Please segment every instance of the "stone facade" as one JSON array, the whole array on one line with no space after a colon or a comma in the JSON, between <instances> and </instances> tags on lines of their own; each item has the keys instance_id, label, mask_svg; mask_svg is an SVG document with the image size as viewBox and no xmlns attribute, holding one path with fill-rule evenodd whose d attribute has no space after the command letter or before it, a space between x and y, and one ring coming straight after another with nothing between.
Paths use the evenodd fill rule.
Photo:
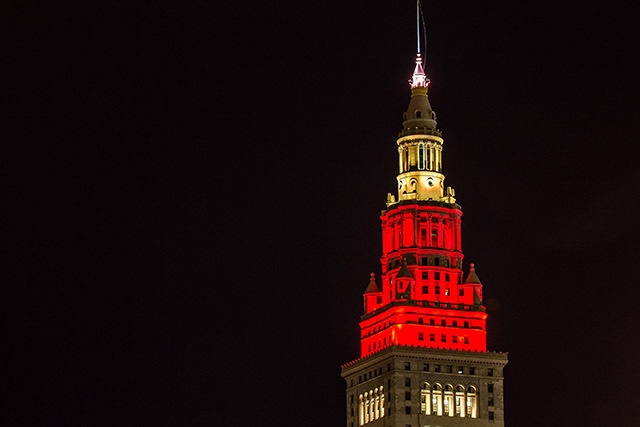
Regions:
<instances>
[{"instance_id":1,"label":"stone facade","mask_svg":"<svg viewBox=\"0 0 640 427\"><path fill-rule=\"evenodd\" d=\"M383 426L404 427L464 427L504 427L504 383L503 370L507 362L507 354L495 352L470 352L404 347L389 347L377 353L349 363L342 366L342 375L347 384L346 397L346 412L347 427L366 425L373 427ZM444 389L449 385L454 389L461 386L466 390L475 390L475 417L454 415L428 415L422 400L424 383L432 387L438 383ZM384 393L383 407L378 408L378 414L365 418L362 414L365 408L361 397L370 395L375 389L382 389Z\"/></svg>"}]
</instances>

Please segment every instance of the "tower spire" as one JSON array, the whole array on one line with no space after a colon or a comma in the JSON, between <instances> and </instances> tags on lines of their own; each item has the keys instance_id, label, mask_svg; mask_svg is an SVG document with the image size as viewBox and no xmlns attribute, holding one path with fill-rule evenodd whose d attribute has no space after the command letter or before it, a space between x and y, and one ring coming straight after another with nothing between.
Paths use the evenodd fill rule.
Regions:
<instances>
[{"instance_id":1,"label":"tower spire","mask_svg":"<svg viewBox=\"0 0 640 427\"><path fill-rule=\"evenodd\" d=\"M427 78L423 67L424 65L424 59L421 51L420 40L420 30L421 12L420 1L416 0L416 39L417 43L416 64L412 78L409 82L412 89L419 87L429 87L430 80ZM425 35L425 52L426 50L426 31L424 31ZM424 19L423 21L423 31L424 29Z\"/></svg>"},{"instance_id":2,"label":"tower spire","mask_svg":"<svg viewBox=\"0 0 640 427\"><path fill-rule=\"evenodd\" d=\"M412 89L420 87L428 88L430 81L427 77L422 65L422 58L421 53L418 52L416 56L416 63L412 77L409 82Z\"/></svg>"}]
</instances>

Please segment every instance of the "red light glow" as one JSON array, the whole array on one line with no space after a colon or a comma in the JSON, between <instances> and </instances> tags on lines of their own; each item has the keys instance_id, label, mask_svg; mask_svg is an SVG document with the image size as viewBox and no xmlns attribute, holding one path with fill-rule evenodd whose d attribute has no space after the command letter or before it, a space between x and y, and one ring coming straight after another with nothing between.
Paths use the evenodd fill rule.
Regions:
<instances>
[{"instance_id":1,"label":"red light glow","mask_svg":"<svg viewBox=\"0 0 640 427\"><path fill-rule=\"evenodd\" d=\"M361 335L361 357L365 357L389 346L395 345L482 352L486 352L486 313L482 301L482 285L478 279L473 266L466 280L463 279L461 241L461 210L457 204L415 202L393 206L382 214L382 273L379 284L373 276L363 296L365 311L360 323Z\"/></svg>"}]
</instances>

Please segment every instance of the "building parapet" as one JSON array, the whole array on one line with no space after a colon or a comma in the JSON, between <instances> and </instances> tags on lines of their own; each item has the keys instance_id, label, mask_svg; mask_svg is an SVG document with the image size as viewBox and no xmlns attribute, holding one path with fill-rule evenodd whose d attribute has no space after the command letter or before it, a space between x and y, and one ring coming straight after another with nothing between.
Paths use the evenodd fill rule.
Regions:
<instances>
[{"instance_id":1,"label":"building parapet","mask_svg":"<svg viewBox=\"0 0 640 427\"><path fill-rule=\"evenodd\" d=\"M408 129L404 129L398 133L398 138L410 135L431 135L435 136L442 137L442 131L435 129L430 129L426 127L416 127Z\"/></svg>"},{"instance_id":2,"label":"building parapet","mask_svg":"<svg viewBox=\"0 0 640 427\"><path fill-rule=\"evenodd\" d=\"M386 305L361 316L361 320L365 320L395 306L410 306L452 310L485 312L486 310L484 306L480 305L474 305L458 303L418 300L407 300L403 301L393 301Z\"/></svg>"},{"instance_id":3,"label":"building parapet","mask_svg":"<svg viewBox=\"0 0 640 427\"><path fill-rule=\"evenodd\" d=\"M396 354L408 352L420 356L424 356L426 352L430 356L439 356L439 358L446 359L446 357L451 357L457 360L461 357L477 357L484 358L488 360L495 359L502 361L506 364L508 357L508 352L487 351L467 350L453 350L438 348L427 348L414 346L397 345L393 344L374 352L364 357L358 358L341 365L342 370L366 362L375 356L378 356L385 353Z\"/></svg>"}]
</instances>

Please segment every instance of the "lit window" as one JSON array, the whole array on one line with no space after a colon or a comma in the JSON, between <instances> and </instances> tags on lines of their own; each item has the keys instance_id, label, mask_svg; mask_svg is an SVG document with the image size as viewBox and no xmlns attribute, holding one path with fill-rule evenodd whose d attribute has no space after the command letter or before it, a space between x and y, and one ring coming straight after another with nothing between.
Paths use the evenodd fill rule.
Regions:
<instances>
[{"instance_id":1,"label":"lit window","mask_svg":"<svg viewBox=\"0 0 640 427\"><path fill-rule=\"evenodd\" d=\"M384 394L383 387L379 387L364 393L364 394L359 395L358 410L359 425L363 425L381 417L384 417Z\"/></svg>"},{"instance_id":2,"label":"lit window","mask_svg":"<svg viewBox=\"0 0 640 427\"><path fill-rule=\"evenodd\" d=\"M477 403L476 390L474 386L469 386L467 390L466 403L466 416L472 418L477 418Z\"/></svg>"},{"instance_id":3,"label":"lit window","mask_svg":"<svg viewBox=\"0 0 640 427\"><path fill-rule=\"evenodd\" d=\"M465 412L466 407L465 403L465 388L459 384L456 388L455 397L455 415L459 417L465 417Z\"/></svg>"},{"instance_id":4,"label":"lit window","mask_svg":"<svg viewBox=\"0 0 640 427\"><path fill-rule=\"evenodd\" d=\"M448 383L445 387L443 405L443 415L449 416L453 416L453 406L452 408L453 400L453 387L449 384Z\"/></svg>"},{"instance_id":5,"label":"lit window","mask_svg":"<svg viewBox=\"0 0 640 427\"><path fill-rule=\"evenodd\" d=\"M422 414L431 415L431 388L430 384L425 382L422 386L421 391L421 399L420 397L421 406L420 410Z\"/></svg>"},{"instance_id":6,"label":"lit window","mask_svg":"<svg viewBox=\"0 0 640 427\"><path fill-rule=\"evenodd\" d=\"M442 388L440 384L433 384L431 396L432 394L431 409L431 414L436 415L443 415L442 402L443 404L443 395Z\"/></svg>"}]
</instances>

